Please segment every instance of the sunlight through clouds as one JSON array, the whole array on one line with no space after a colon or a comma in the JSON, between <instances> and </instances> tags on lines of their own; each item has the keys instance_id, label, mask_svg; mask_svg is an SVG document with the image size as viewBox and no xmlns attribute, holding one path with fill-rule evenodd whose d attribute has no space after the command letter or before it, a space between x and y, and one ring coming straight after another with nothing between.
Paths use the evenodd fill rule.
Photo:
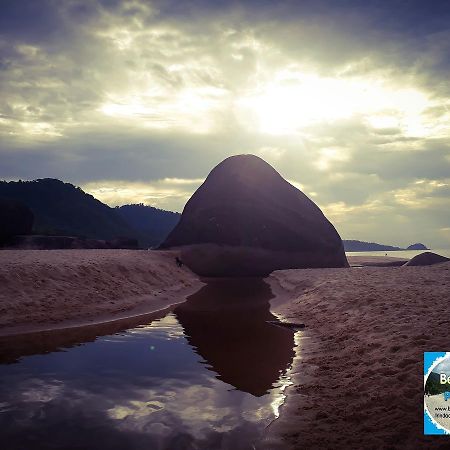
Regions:
<instances>
[{"instance_id":1,"label":"sunlight through clouds","mask_svg":"<svg viewBox=\"0 0 450 450\"><path fill-rule=\"evenodd\" d=\"M83 190L89 193L101 201L111 206L119 206L128 203L141 203L163 209L170 209L181 212L186 202L197 188L203 183L204 179L188 179L166 178L148 183L140 182L130 182L118 180L109 180L87 183L82 186Z\"/></svg>"},{"instance_id":2,"label":"sunlight through clouds","mask_svg":"<svg viewBox=\"0 0 450 450\"><path fill-rule=\"evenodd\" d=\"M129 97L117 97L110 95L113 100L102 105L100 109L105 115L115 117L132 120L145 127L159 129L179 128L191 133L207 133L213 131L215 124L215 113L222 108L221 102L226 101L227 92L222 89L210 87L203 87L197 88L193 87L174 93L162 92L148 92L144 94L136 94ZM165 102L161 102L161 98L165 98Z\"/></svg>"},{"instance_id":3,"label":"sunlight through clouds","mask_svg":"<svg viewBox=\"0 0 450 450\"><path fill-rule=\"evenodd\" d=\"M400 125L406 133L413 134L417 132L424 133L421 116L422 112L433 105L425 93L413 88L399 88L389 87L388 80L378 79L341 78L322 77L317 74L288 69L274 73L270 82L263 84L236 101L243 122L247 123L249 127L256 127L260 132L279 135L300 133L303 127L314 124L348 118L356 115L367 117L368 121L375 126L380 125L380 113L385 123ZM391 110L391 116L384 113Z\"/></svg>"}]
</instances>

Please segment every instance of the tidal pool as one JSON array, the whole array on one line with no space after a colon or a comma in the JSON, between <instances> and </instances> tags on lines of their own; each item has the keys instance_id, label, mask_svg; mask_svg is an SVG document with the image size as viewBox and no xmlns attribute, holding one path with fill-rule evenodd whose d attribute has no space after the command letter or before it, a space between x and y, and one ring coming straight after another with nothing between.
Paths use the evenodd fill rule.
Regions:
<instances>
[{"instance_id":1,"label":"tidal pool","mask_svg":"<svg viewBox=\"0 0 450 450\"><path fill-rule=\"evenodd\" d=\"M289 383L286 373L294 357L294 334L290 329L267 322L278 320L269 310L270 287L261 279L227 279L209 282L184 303L164 312L120 322L76 329L47 332L0 340L0 440L4 449L171 449L255 449L264 429L277 415L284 398L283 390Z\"/></svg>"}]
</instances>

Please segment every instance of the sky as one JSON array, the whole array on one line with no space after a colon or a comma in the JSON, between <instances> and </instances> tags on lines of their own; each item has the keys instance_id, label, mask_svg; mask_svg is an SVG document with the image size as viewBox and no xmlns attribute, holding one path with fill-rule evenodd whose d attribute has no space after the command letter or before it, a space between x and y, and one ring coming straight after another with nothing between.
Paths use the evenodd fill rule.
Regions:
<instances>
[{"instance_id":1,"label":"sky","mask_svg":"<svg viewBox=\"0 0 450 450\"><path fill-rule=\"evenodd\" d=\"M260 156L317 203L343 237L403 246L420 241L433 248L450 248L450 1L427 2L412 0L362 0L236 1L1 0L0 11L0 179L12 180L50 177L73 183L111 206L139 202L178 212L214 166L230 155L248 153Z\"/></svg>"}]
</instances>

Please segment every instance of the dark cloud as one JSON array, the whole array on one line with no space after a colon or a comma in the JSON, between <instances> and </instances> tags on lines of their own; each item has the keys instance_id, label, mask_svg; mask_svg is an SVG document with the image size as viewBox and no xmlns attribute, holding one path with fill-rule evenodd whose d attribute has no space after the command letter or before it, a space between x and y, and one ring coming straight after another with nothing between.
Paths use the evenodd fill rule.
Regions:
<instances>
[{"instance_id":1,"label":"dark cloud","mask_svg":"<svg viewBox=\"0 0 450 450\"><path fill-rule=\"evenodd\" d=\"M381 223L395 210L419 240L422 224L434 236L448 218L441 210L448 202L450 132L449 127L450 3L446 1L359 1L355 0L251 1L246 2L102 0L87 2L74 0L2 1L0 19L0 177L31 179L41 177L56 177L82 185L101 180L150 183L160 179L203 179L214 165L233 153L253 153L261 155L287 178L302 184L321 206L340 204L329 210L348 237L362 238L350 220L361 224L362 232L376 236ZM290 72L280 86L298 83L297 75L309 71L322 79L345 80L366 80L367 86L355 97L368 95L368 111L359 109L352 114L320 117L278 134L257 127L258 114L266 108L268 126L277 121L270 104L256 105L243 121L237 101L259 94L282 72ZM423 112L415 104L414 93L405 92L398 100L371 112L370 89L380 79L386 84L385 97L405 87L422 92L428 102ZM289 116L287 122L317 109L294 93L291 102L272 107ZM180 209L180 203L196 183L185 184L164 200L164 207ZM371 114L377 116L387 116L387 126L375 126L370 122ZM320 106L325 112L341 105L322 97ZM342 97L342 108L359 99Z\"/></svg>"}]
</instances>

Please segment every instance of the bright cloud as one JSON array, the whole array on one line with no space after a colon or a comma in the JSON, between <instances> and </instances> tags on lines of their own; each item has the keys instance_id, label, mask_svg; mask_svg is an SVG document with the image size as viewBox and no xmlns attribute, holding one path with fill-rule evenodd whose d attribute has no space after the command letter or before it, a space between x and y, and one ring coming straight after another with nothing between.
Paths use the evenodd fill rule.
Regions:
<instances>
[{"instance_id":1,"label":"bright cloud","mask_svg":"<svg viewBox=\"0 0 450 450\"><path fill-rule=\"evenodd\" d=\"M119 206L130 202L137 203L141 203L164 209L170 209L178 211L182 211L184 205L191 196L193 191L197 189L204 180L202 179L188 179L166 178L148 183L136 182L128 182L117 180L111 180L91 182L81 186L84 190L103 202L111 206Z\"/></svg>"}]
</instances>

